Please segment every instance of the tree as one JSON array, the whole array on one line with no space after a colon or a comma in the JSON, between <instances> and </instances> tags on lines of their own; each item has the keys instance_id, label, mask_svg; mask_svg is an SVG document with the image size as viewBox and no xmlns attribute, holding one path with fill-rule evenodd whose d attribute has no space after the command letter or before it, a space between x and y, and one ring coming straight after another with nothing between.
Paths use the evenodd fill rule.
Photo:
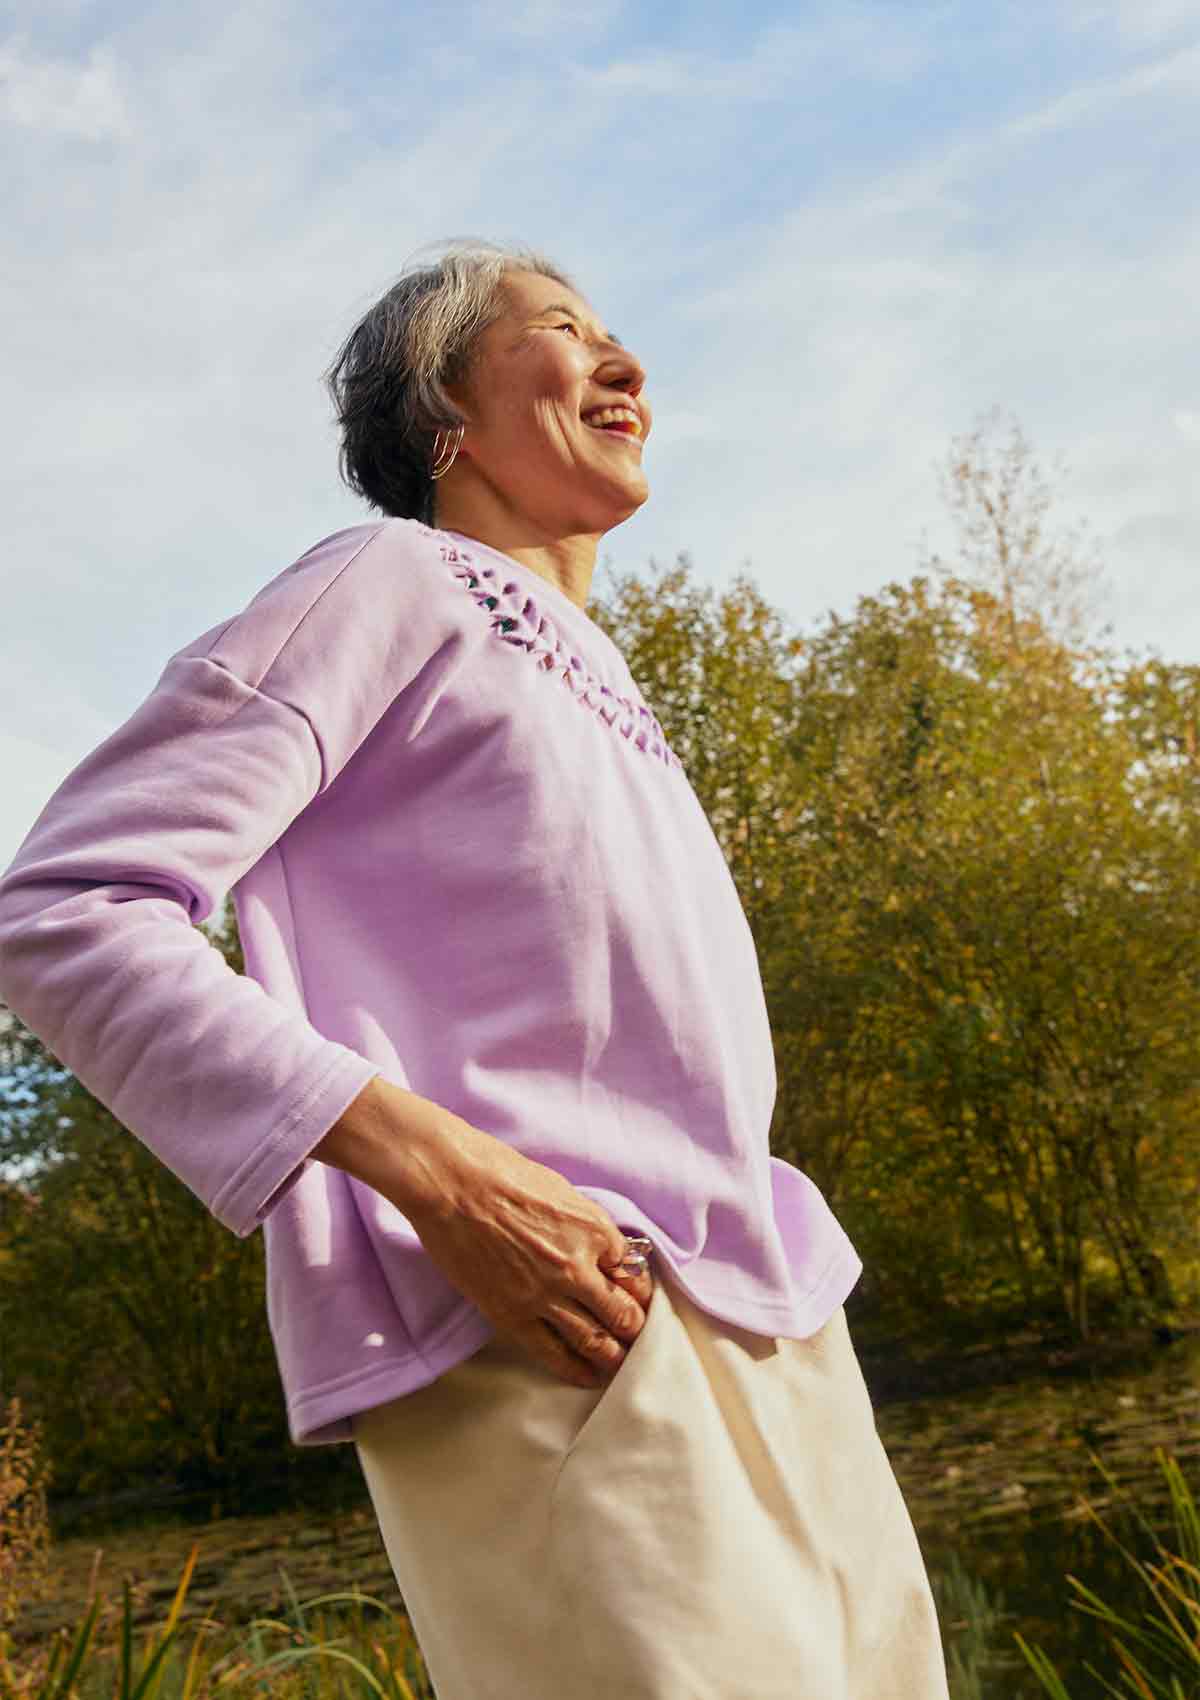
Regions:
<instances>
[{"instance_id":1,"label":"tree","mask_svg":"<svg viewBox=\"0 0 1200 1700\"><path fill-rule=\"evenodd\" d=\"M646 581L627 574L595 611L622 648L691 778L729 861L756 937L773 1024L779 1081L773 1148L809 1171L852 1228L881 1299L917 1323L934 1303L965 1316L985 1305L1055 1306L1086 1336L1093 1292L1119 1293L1139 1314L1158 1315L1174 1300L1169 1272L1194 1230L1199 1022L1195 971L1197 674L1129 666L1083 642L1093 566L1049 527L1050 490L1017 428L1002 442L995 419L953 446L947 479L962 571L941 559L907 585L893 584L805 636L794 635L743 574L721 595L694 585L686 557Z\"/></svg>"},{"instance_id":2,"label":"tree","mask_svg":"<svg viewBox=\"0 0 1200 1700\"><path fill-rule=\"evenodd\" d=\"M1050 491L1018 432L998 442L988 426L953 446L949 476L959 553L799 634L741 573L721 592L696 584L688 560L616 578L590 611L617 641L686 769L728 862L756 939L771 1019L779 1081L771 1148L809 1172L844 1221L867 1265L863 1291L888 1325L930 1330L1007 1316L1059 1316L1084 1337L1101 1303L1160 1321L1194 1276L1200 1142L1200 809L1200 669L1118 657L1081 636L1089 582L1079 556L1050 529ZM202 1485L226 1508L254 1501L268 1472L295 1472L265 1315L261 1236L233 1237L12 1018L0 1011L0 1387L42 1421L57 1494L105 1491L138 1474ZM213 937L240 972L237 932L229 916Z\"/></svg>"},{"instance_id":3,"label":"tree","mask_svg":"<svg viewBox=\"0 0 1200 1700\"><path fill-rule=\"evenodd\" d=\"M254 1494L256 1480L288 1468L286 1426L265 1311L262 1236L239 1239L215 1220L206 1208L10 1016L5 1042L16 1079L0 1112L0 1149L21 1158L23 1178L7 1187L0 1224L0 1326L3 1386L39 1415L54 1468L56 1498L107 1492L141 1477L205 1492L227 1509ZM214 941L236 968L242 964L232 916L214 931Z\"/></svg>"},{"instance_id":4,"label":"tree","mask_svg":"<svg viewBox=\"0 0 1200 1700\"><path fill-rule=\"evenodd\" d=\"M1170 1303L1156 1246L1183 1243L1189 1218L1185 1197L1169 1195L1195 1146L1196 986L1182 914L1197 919L1194 865L1175 821L1147 807L1137 748L1103 679L1030 617L1013 624L1007 606L987 592L949 581L937 592L920 580L861 603L854 622L836 622L809 645L800 736L814 887L837 888L837 903L806 917L804 955L814 1017L823 1002L842 1013L831 1056L821 1054L828 1025L807 1027L809 1076L875 1073L880 1089L860 1092L859 1187L895 1220L899 1201L938 1198L942 1256L921 1263L924 1281L947 1264L944 1241L957 1218L965 1274L973 1238L996 1276L1009 1269L1032 1304L1038 1271L1047 1272L1075 1329L1087 1334L1089 1275L1103 1247L1131 1298ZM887 1145L901 1161L882 1186L880 1149ZM813 934L824 943L825 973L813 975ZM838 999L821 998L835 961Z\"/></svg>"}]
</instances>

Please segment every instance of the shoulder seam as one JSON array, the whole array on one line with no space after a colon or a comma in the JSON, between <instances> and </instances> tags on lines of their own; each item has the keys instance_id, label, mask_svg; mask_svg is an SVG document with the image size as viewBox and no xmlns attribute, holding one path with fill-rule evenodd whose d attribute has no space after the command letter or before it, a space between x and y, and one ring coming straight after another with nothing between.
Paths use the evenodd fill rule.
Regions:
<instances>
[{"instance_id":1,"label":"shoulder seam","mask_svg":"<svg viewBox=\"0 0 1200 1700\"><path fill-rule=\"evenodd\" d=\"M240 680L251 688L257 690L287 647L327 594L367 547L373 542L386 527L389 522L384 520L374 527L336 571L282 639L277 649L263 668L258 680ZM217 643L228 630L249 611L249 606L239 614L231 617L214 636L213 643ZM272 580L260 588L266 590L276 581ZM233 669L225 668L233 677Z\"/></svg>"},{"instance_id":2,"label":"shoulder seam","mask_svg":"<svg viewBox=\"0 0 1200 1700\"><path fill-rule=\"evenodd\" d=\"M281 697L277 697L244 679L230 667L208 655L174 657L176 661L193 662L208 666L235 680L254 696L286 710L295 716L307 729L317 752L320 770L320 784L317 791L323 790L326 783L327 767L323 745L317 729L308 714L295 704Z\"/></svg>"},{"instance_id":3,"label":"shoulder seam","mask_svg":"<svg viewBox=\"0 0 1200 1700\"><path fill-rule=\"evenodd\" d=\"M264 679L278 660L283 651L293 639L327 594L359 557L364 550L375 540L386 527L388 521L384 520L372 530L330 579L291 630L264 671Z\"/></svg>"}]
</instances>

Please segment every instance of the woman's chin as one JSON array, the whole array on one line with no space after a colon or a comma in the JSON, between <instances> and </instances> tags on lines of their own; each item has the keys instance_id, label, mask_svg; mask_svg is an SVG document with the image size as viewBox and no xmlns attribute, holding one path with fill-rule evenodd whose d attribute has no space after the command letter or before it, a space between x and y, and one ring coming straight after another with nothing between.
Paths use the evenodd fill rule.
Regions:
<instances>
[{"instance_id":1,"label":"woman's chin","mask_svg":"<svg viewBox=\"0 0 1200 1700\"><path fill-rule=\"evenodd\" d=\"M640 509L648 495L648 490L639 499L627 501L619 510L611 511L606 523L597 529L601 533L613 530L630 519Z\"/></svg>"},{"instance_id":2,"label":"woman's chin","mask_svg":"<svg viewBox=\"0 0 1200 1700\"><path fill-rule=\"evenodd\" d=\"M629 519L645 503L649 495L649 484L639 468L639 476L635 479L624 481L619 491L613 493L612 507L614 511L614 516L609 523L608 529Z\"/></svg>"},{"instance_id":3,"label":"woman's chin","mask_svg":"<svg viewBox=\"0 0 1200 1700\"><path fill-rule=\"evenodd\" d=\"M618 492L609 492L605 500L598 502L594 499L586 503L580 503L573 513L559 513L553 522L545 524L548 531L563 536L600 536L624 523L638 511L648 497L648 488L644 484L640 490L632 490L627 487Z\"/></svg>"}]
</instances>

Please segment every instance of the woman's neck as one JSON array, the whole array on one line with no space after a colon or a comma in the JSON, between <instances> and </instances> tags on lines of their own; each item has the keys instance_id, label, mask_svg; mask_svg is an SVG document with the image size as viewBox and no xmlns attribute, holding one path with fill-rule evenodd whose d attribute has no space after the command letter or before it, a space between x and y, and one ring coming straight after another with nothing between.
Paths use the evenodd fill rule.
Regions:
<instances>
[{"instance_id":1,"label":"woman's neck","mask_svg":"<svg viewBox=\"0 0 1200 1700\"><path fill-rule=\"evenodd\" d=\"M552 537L534 523L492 505L457 501L455 491L438 492L434 525L476 540L508 556L549 581L581 609L585 609L595 565L599 538L597 534Z\"/></svg>"}]
</instances>

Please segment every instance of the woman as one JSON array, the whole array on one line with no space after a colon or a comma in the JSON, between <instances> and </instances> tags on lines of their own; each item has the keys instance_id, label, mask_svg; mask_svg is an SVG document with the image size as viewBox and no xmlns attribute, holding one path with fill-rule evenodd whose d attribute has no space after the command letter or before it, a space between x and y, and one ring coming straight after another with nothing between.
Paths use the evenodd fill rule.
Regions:
<instances>
[{"instance_id":1,"label":"woman","mask_svg":"<svg viewBox=\"0 0 1200 1700\"><path fill-rule=\"evenodd\" d=\"M934 1700L947 1694L937 1622L916 1537L881 1443L843 1312L863 1266L815 1185L767 1151L776 1077L753 941L720 850L679 763L617 649L585 611L598 541L646 500L644 371L560 270L528 252L460 246L402 278L356 326L331 370L346 480L385 517L329 537L265 585L244 610L173 655L147 702L68 777L35 824L0 886L0 993L41 1039L237 1234L266 1233L269 1316L295 1442L355 1442L394 1569L441 1700L702 1700ZM248 971L240 978L194 925L232 887Z\"/></svg>"}]
</instances>

